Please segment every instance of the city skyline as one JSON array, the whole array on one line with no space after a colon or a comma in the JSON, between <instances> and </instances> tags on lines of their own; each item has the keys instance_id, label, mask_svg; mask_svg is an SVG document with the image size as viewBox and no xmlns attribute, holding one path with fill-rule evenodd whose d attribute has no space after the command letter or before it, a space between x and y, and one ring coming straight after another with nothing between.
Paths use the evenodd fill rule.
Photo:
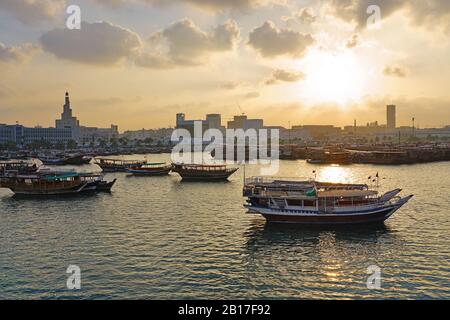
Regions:
<instances>
[{"instance_id":1,"label":"city skyline","mask_svg":"<svg viewBox=\"0 0 450 320\"><path fill-rule=\"evenodd\" d=\"M249 122L248 128L277 128L290 129L295 127L308 126L327 126L342 129L357 127L375 127L384 128L391 131L399 128L412 127L412 121L407 125L397 126L396 123L398 122L396 105L387 105L384 120L380 121L379 119L365 123L361 123L354 119L352 125L350 122L345 125L341 126L331 123L324 124L322 123L309 123L309 124L293 121L289 121L287 127L282 124L267 124L265 117L252 119L246 113L237 114L230 116L225 116L220 113L215 113L203 114L198 118L186 121L189 125L193 125L193 121L208 122L208 118L212 118L215 124L214 127L219 127L235 129L234 123L238 120L239 124L236 128L247 128L247 125L244 125L240 122ZM76 111L74 115L69 96L68 90L64 96L63 112L60 119L53 120L54 123L45 128L53 129L76 128L83 128L91 130L102 130L109 135L109 131L120 133L118 125L110 124L109 128L87 127L81 127ZM182 116L181 122L185 121L186 113L180 112L172 115L174 122L165 127L145 128L126 129L121 132L128 132L144 130L169 129L179 127L180 116ZM14 123L6 124L11 126L18 125L24 125L24 123L18 120ZM30 128L44 128L39 124L29 125ZM414 128L421 129L420 124L416 123L414 117ZM445 124L440 127L428 127L431 128L448 128L449 124ZM206 116L206 120L199 119ZM0 121L0 125L6 125ZM245 120L240 119L245 117Z\"/></svg>"},{"instance_id":2,"label":"city skyline","mask_svg":"<svg viewBox=\"0 0 450 320\"><path fill-rule=\"evenodd\" d=\"M244 113L253 118L263 118L266 125L329 124L341 127L352 125L355 118L359 125L375 121L385 123L386 105L397 104L397 126L410 126L414 116L417 127L440 127L450 124L450 95L447 89L450 78L450 65L447 60L450 53L450 7L446 1L434 1L434 6L423 3L372 1L380 7L382 20L379 28L368 27L367 1L219 1L179 0L170 5L156 4L152 1L106 1L82 0L70 2L81 6L82 30L65 30L67 0L27 2L20 0L14 5L7 1L0 1L0 68L2 75L0 82L0 123L53 126L54 115L60 112L61 92L70 91L76 114L83 123L93 126L109 127L111 123L117 124L121 131L174 126L174 114L182 112L195 119L211 113L221 113L225 121L235 115Z\"/></svg>"}]
</instances>

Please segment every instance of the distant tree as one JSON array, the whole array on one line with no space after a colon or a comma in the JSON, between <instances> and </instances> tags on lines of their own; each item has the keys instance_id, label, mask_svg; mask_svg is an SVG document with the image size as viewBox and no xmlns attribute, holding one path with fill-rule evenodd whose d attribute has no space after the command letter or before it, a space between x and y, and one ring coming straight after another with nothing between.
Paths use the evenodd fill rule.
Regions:
<instances>
[{"instance_id":1,"label":"distant tree","mask_svg":"<svg viewBox=\"0 0 450 320\"><path fill-rule=\"evenodd\" d=\"M100 147L102 148L106 148L107 144L107 141L104 139L100 139L99 142Z\"/></svg>"},{"instance_id":2,"label":"distant tree","mask_svg":"<svg viewBox=\"0 0 450 320\"><path fill-rule=\"evenodd\" d=\"M127 146L129 142L128 138L124 137L123 137L119 139L119 143L124 147L126 147Z\"/></svg>"},{"instance_id":3,"label":"distant tree","mask_svg":"<svg viewBox=\"0 0 450 320\"><path fill-rule=\"evenodd\" d=\"M59 142L55 144L55 148L59 150L61 150L65 149L65 144L63 142Z\"/></svg>"},{"instance_id":4,"label":"distant tree","mask_svg":"<svg viewBox=\"0 0 450 320\"><path fill-rule=\"evenodd\" d=\"M117 147L118 149L118 142L117 138L113 137L115 138L111 138L110 143L111 147L116 149Z\"/></svg>"},{"instance_id":5,"label":"distant tree","mask_svg":"<svg viewBox=\"0 0 450 320\"><path fill-rule=\"evenodd\" d=\"M148 137L143 141L148 144L152 144L154 142L153 138L149 137Z\"/></svg>"},{"instance_id":6,"label":"distant tree","mask_svg":"<svg viewBox=\"0 0 450 320\"><path fill-rule=\"evenodd\" d=\"M12 141L8 141L1 144L0 145L0 150L4 150L13 151L17 150L18 148L16 143Z\"/></svg>"},{"instance_id":7,"label":"distant tree","mask_svg":"<svg viewBox=\"0 0 450 320\"><path fill-rule=\"evenodd\" d=\"M67 143L67 149L74 149L78 147L78 145L76 141L74 140L69 140Z\"/></svg>"},{"instance_id":8,"label":"distant tree","mask_svg":"<svg viewBox=\"0 0 450 320\"><path fill-rule=\"evenodd\" d=\"M33 150L44 149L49 149L53 148L53 144L46 140L43 139L39 140L35 140L28 144L28 147Z\"/></svg>"}]
</instances>

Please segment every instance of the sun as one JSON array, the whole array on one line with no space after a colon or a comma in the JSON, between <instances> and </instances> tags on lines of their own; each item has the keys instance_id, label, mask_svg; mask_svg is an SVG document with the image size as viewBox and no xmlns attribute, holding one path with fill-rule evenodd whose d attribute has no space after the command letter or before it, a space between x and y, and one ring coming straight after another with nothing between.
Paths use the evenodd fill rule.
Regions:
<instances>
[{"instance_id":1,"label":"sun","mask_svg":"<svg viewBox=\"0 0 450 320\"><path fill-rule=\"evenodd\" d=\"M322 51L311 52L304 60L304 67L306 75L306 79L302 86L302 96L309 101L314 103L329 102L338 104L343 106L352 101L357 101L361 99L363 95L363 89L367 75L364 75L364 69L362 64L352 52L331 53Z\"/></svg>"}]
</instances>

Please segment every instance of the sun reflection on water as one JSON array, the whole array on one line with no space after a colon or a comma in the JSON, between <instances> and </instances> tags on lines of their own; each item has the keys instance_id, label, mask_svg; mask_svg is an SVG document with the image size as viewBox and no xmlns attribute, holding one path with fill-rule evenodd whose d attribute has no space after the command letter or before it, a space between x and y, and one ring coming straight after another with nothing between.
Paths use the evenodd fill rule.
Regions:
<instances>
[{"instance_id":1,"label":"sun reflection on water","mask_svg":"<svg viewBox=\"0 0 450 320\"><path fill-rule=\"evenodd\" d=\"M344 167L336 165L332 165L317 170L317 180L320 181L339 183L344 183L349 182L353 180L353 176L352 172L348 167Z\"/></svg>"}]
</instances>

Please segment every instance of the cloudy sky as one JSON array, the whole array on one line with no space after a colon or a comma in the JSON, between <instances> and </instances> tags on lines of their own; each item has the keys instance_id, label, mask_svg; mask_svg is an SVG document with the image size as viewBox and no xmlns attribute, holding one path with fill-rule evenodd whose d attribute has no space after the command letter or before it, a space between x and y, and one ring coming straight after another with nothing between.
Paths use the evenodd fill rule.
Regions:
<instances>
[{"instance_id":1,"label":"cloudy sky","mask_svg":"<svg viewBox=\"0 0 450 320\"><path fill-rule=\"evenodd\" d=\"M361 125L371 121L385 122L385 104L397 103L399 125L408 125L414 116L420 127L450 125L450 0L130 0L0 0L0 123L20 123L31 126L37 125L50 126L61 111L65 90L70 91L74 111L83 125L108 126L112 123L118 124L121 130L173 126L176 112L185 112L188 118L203 118L206 113L222 113L225 120L244 111L249 117L264 117L266 125L333 124L341 126L351 124L355 118ZM73 3L81 8L81 30L66 29L67 7ZM369 5L378 5L381 21L377 21L377 12Z\"/></svg>"}]
</instances>

